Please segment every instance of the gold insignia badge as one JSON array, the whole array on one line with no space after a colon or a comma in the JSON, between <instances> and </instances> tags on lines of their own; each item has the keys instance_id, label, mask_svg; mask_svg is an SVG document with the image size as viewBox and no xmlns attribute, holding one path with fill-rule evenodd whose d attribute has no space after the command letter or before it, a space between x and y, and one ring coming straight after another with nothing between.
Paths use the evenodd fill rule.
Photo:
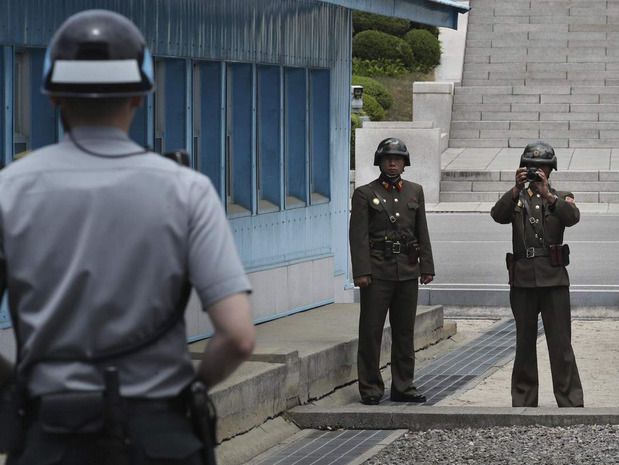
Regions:
<instances>
[{"instance_id":1,"label":"gold insignia badge","mask_svg":"<svg viewBox=\"0 0 619 465\"><path fill-rule=\"evenodd\" d=\"M375 205L379 205L380 203L380 202L378 198L374 198L372 201L373 204Z\"/></svg>"},{"instance_id":2,"label":"gold insignia badge","mask_svg":"<svg viewBox=\"0 0 619 465\"><path fill-rule=\"evenodd\" d=\"M518 202L517 206L521 208L523 205L523 204L521 200L518 200Z\"/></svg>"}]
</instances>

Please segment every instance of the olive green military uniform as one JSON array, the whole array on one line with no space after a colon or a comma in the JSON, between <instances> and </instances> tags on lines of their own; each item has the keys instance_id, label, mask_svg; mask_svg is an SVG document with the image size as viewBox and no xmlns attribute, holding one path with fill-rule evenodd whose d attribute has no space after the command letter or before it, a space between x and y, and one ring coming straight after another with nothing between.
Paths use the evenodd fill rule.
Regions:
<instances>
[{"instance_id":1,"label":"olive green military uniform","mask_svg":"<svg viewBox=\"0 0 619 465\"><path fill-rule=\"evenodd\" d=\"M492 208L491 215L496 222L503 224L511 223L514 259L511 278L510 301L517 328L517 345L512 377L512 406L538 406L538 377L536 349L538 314L541 313L549 352L554 394L559 407L583 407L583 392L571 343L571 317L568 274L565 266L552 266L548 251L549 245L562 244L565 228L575 225L580 220L580 212L574 203L566 200L573 193L556 191L550 187L550 192L558 196L554 205L550 205L542 198L529 189L523 190L517 200L512 199L512 190L505 193Z\"/></svg>"},{"instance_id":2,"label":"olive green military uniform","mask_svg":"<svg viewBox=\"0 0 619 465\"><path fill-rule=\"evenodd\" d=\"M354 278L371 275L372 282L369 286L361 289L361 309L359 327L358 372L361 398L380 397L385 390L379 367L382 333L388 310L392 333L391 367L392 371L392 389L405 394L414 393L413 381L415 361L413 340L418 291L418 279L421 274L434 275L433 259L425 212L423 188L418 184L402 180L392 186L377 179L369 184L357 188L353 194L350 224L350 242L353 273Z\"/></svg>"}]
</instances>

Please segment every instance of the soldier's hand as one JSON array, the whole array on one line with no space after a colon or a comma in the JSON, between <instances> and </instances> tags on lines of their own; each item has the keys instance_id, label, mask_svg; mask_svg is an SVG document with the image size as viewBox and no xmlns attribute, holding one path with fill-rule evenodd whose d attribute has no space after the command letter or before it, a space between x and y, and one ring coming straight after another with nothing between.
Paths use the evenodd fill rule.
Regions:
<instances>
[{"instance_id":1,"label":"soldier's hand","mask_svg":"<svg viewBox=\"0 0 619 465\"><path fill-rule=\"evenodd\" d=\"M515 185L512 189L512 198L517 199L520 193L524 189L527 179L527 167L522 167L517 169L515 176Z\"/></svg>"},{"instance_id":2,"label":"soldier's hand","mask_svg":"<svg viewBox=\"0 0 619 465\"><path fill-rule=\"evenodd\" d=\"M515 176L515 188L517 188L520 192L523 188L524 189L527 179L527 169L526 167L522 167L517 169Z\"/></svg>"},{"instance_id":3,"label":"soldier's hand","mask_svg":"<svg viewBox=\"0 0 619 465\"><path fill-rule=\"evenodd\" d=\"M372 281L371 276L367 275L368 276L363 276L355 278L354 281L354 285L360 288L364 288L369 286L370 285Z\"/></svg>"},{"instance_id":4,"label":"soldier's hand","mask_svg":"<svg viewBox=\"0 0 619 465\"><path fill-rule=\"evenodd\" d=\"M426 285L433 281L433 275L427 274L421 274L420 278L420 282L422 285Z\"/></svg>"}]
</instances>

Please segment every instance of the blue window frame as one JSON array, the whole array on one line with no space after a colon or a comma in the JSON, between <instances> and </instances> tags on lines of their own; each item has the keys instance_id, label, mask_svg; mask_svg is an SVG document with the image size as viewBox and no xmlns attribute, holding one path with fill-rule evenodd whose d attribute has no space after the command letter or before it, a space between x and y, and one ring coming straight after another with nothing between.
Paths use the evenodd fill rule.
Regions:
<instances>
[{"instance_id":1,"label":"blue window frame","mask_svg":"<svg viewBox=\"0 0 619 465\"><path fill-rule=\"evenodd\" d=\"M253 136L253 68L251 64L228 64L227 71L226 162L226 202L228 214L232 216L251 214L254 188L252 180Z\"/></svg>"},{"instance_id":2,"label":"blue window frame","mask_svg":"<svg viewBox=\"0 0 619 465\"><path fill-rule=\"evenodd\" d=\"M182 149L186 149L186 124L187 120L186 105L187 88L186 63L185 59L159 59L155 65L155 70L157 89L154 100L155 135L154 139L155 151L160 152Z\"/></svg>"},{"instance_id":3,"label":"blue window frame","mask_svg":"<svg viewBox=\"0 0 619 465\"><path fill-rule=\"evenodd\" d=\"M56 110L50 101L48 96L42 94L41 90L43 66L45 53L45 49L30 49L28 54L30 59L30 115L31 113L30 127L34 129L30 131L30 144L29 149L32 150L57 142L57 115Z\"/></svg>"},{"instance_id":4,"label":"blue window frame","mask_svg":"<svg viewBox=\"0 0 619 465\"><path fill-rule=\"evenodd\" d=\"M31 78L29 53L25 49L15 50L13 65L13 100L12 104L13 116L13 158L30 150L31 122L31 87L30 82Z\"/></svg>"},{"instance_id":5,"label":"blue window frame","mask_svg":"<svg viewBox=\"0 0 619 465\"><path fill-rule=\"evenodd\" d=\"M330 196L330 74L328 70L312 69L310 73L310 162L312 203L321 203L329 200Z\"/></svg>"},{"instance_id":6,"label":"blue window frame","mask_svg":"<svg viewBox=\"0 0 619 465\"><path fill-rule=\"evenodd\" d=\"M223 68L221 62L195 62L194 67L193 119L194 126L193 139L193 150L196 162L196 168L211 179L218 193L222 195L224 143L223 94Z\"/></svg>"},{"instance_id":7,"label":"blue window frame","mask_svg":"<svg viewBox=\"0 0 619 465\"><path fill-rule=\"evenodd\" d=\"M281 68L274 66L257 66L257 104L256 141L258 208L258 212L270 212L279 210L281 205L282 180L281 121Z\"/></svg>"},{"instance_id":8,"label":"blue window frame","mask_svg":"<svg viewBox=\"0 0 619 465\"><path fill-rule=\"evenodd\" d=\"M2 149L2 166L6 165L12 160L13 148L13 128L10 102L12 99L12 85L13 51L11 47L0 47L0 124L0 149Z\"/></svg>"},{"instance_id":9,"label":"blue window frame","mask_svg":"<svg viewBox=\"0 0 619 465\"><path fill-rule=\"evenodd\" d=\"M307 205L308 190L307 183L307 88L306 84L307 78L307 71L303 68L284 68L285 82L285 164L286 180L285 184L286 200L286 208L292 208Z\"/></svg>"}]
</instances>

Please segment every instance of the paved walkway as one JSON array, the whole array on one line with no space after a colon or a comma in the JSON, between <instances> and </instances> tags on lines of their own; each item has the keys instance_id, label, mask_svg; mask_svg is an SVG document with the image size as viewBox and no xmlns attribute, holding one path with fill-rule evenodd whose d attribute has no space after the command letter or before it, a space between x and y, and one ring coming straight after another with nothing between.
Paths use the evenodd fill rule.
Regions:
<instances>
[{"instance_id":1,"label":"paved walkway","mask_svg":"<svg viewBox=\"0 0 619 465\"><path fill-rule=\"evenodd\" d=\"M572 322L572 344L574 349L585 396L585 407L619 407L619 348L616 341L619 330L619 320L614 319L594 320L578 320ZM510 382L513 358L496 367L494 373L479 382L471 384L460 392L436 405L441 406L507 407L511 406ZM545 337L541 336L538 340L538 367L540 378L539 403L540 407L555 407L556 403L553 395L547 346ZM459 331L463 330L463 322L459 322ZM470 321L466 324L471 325Z\"/></svg>"}]
</instances>

